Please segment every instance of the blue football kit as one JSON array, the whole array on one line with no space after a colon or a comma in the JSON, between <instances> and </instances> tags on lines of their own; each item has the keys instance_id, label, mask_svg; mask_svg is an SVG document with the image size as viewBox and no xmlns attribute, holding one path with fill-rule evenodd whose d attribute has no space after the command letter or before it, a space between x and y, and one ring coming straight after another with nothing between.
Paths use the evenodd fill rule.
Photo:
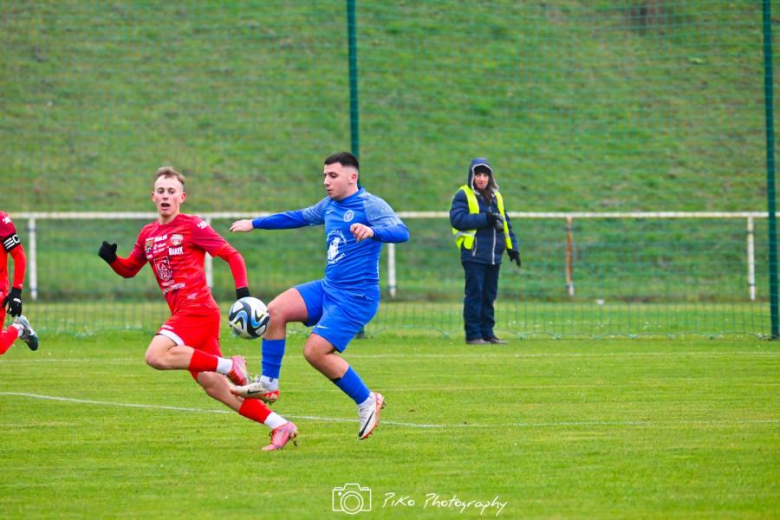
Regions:
<instances>
[{"instance_id":1,"label":"blue football kit","mask_svg":"<svg viewBox=\"0 0 780 520\"><path fill-rule=\"evenodd\" d=\"M384 200L360 188L357 192L342 200L338 201L326 197L315 205L304 209L255 218L252 222L254 228L267 230L290 229L319 225L325 225L326 270L324 278L296 286L306 305L308 316L307 326L314 326L312 331L329 341L339 352L343 351L352 339L374 316L378 310L380 297L379 280L379 261L382 243L400 243L410 239L407 227ZM358 243L350 231L350 226L357 223L371 227L375 235Z\"/></svg>"}]
</instances>

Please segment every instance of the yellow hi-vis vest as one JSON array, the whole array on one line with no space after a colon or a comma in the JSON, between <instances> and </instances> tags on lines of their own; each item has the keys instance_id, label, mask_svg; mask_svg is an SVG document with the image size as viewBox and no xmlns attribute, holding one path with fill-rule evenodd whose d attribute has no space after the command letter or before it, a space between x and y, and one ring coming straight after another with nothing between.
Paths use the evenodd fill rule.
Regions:
<instances>
[{"instance_id":1,"label":"yellow hi-vis vest","mask_svg":"<svg viewBox=\"0 0 780 520\"><path fill-rule=\"evenodd\" d=\"M473 248L474 241L477 230L473 229L465 231L461 231L454 228L451 230L455 236L455 243L458 248L462 246L469 250ZM495 193L498 209L503 221L503 231L507 249L512 249L512 245L510 236L503 202L503 197L497 190ZM468 203L470 214L479 214L479 205L475 194L469 185L465 184L459 188L466 196Z\"/></svg>"}]
</instances>

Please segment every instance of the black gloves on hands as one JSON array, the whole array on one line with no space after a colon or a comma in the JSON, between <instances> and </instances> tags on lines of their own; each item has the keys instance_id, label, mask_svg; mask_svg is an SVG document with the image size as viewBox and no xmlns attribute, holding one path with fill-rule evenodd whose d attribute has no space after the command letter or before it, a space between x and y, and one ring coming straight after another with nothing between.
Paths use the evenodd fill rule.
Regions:
<instances>
[{"instance_id":1,"label":"black gloves on hands","mask_svg":"<svg viewBox=\"0 0 780 520\"><path fill-rule=\"evenodd\" d=\"M494 212L488 212L487 215L488 224L493 227L497 232L503 232L503 226L504 222L502 217L500 213Z\"/></svg>"},{"instance_id":2,"label":"black gloves on hands","mask_svg":"<svg viewBox=\"0 0 780 520\"><path fill-rule=\"evenodd\" d=\"M242 287L236 289L236 293L237 299L239 299L250 296L250 293L248 287Z\"/></svg>"},{"instance_id":3,"label":"black gloves on hands","mask_svg":"<svg viewBox=\"0 0 780 520\"><path fill-rule=\"evenodd\" d=\"M518 268L522 266L522 264L519 251L514 250L512 249L508 249L507 252L509 257L511 261L513 261L517 264Z\"/></svg>"},{"instance_id":4,"label":"black gloves on hands","mask_svg":"<svg viewBox=\"0 0 780 520\"><path fill-rule=\"evenodd\" d=\"M22 310L21 289L12 287L2 303L3 307L7 309L8 313L13 317L21 316Z\"/></svg>"},{"instance_id":5,"label":"black gloves on hands","mask_svg":"<svg viewBox=\"0 0 780 520\"><path fill-rule=\"evenodd\" d=\"M117 249L117 244L110 244L104 240L99 250L98 255L109 264L113 263L117 257L116 253Z\"/></svg>"}]
</instances>

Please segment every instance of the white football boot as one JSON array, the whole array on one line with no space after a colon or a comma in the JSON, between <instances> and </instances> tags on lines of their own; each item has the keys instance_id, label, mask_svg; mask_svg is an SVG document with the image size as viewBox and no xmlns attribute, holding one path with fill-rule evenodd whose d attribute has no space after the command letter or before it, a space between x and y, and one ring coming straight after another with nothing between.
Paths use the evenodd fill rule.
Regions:
<instances>
[{"instance_id":1,"label":"white football boot","mask_svg":"<svg viewBox=\"0 0 780 520\"><path fill-rule=\"evenodd\" d=\"M358 412L360 419L360 428L358 434L358 439L363 440L369 437L378 425L379 413L381 409L385 407L385 400L383 395L379 393L371 392L370 397L364 404L358 406Z\"/></svg>"},{"instance_id":2,"label":"white football boot","mask_svg":"<svg viewBox=\"0 0 780 520\"><path fill-rule=\"evenodd\" d=\"M232 386L230 390L233 394L244 398L255 399L259 399L269 404L272 404L278 400L280 395L278 388L274 389L269 388L261 379L256 377L252 382L241 386Z\"/></svg>"}]
</instances>

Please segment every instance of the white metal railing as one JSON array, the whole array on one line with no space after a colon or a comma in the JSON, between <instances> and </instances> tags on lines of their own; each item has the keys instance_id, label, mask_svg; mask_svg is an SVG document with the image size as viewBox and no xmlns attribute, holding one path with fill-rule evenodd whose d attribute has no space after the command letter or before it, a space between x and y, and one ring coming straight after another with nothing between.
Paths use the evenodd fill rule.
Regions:
<instances>
[{"instance_id":1,"label":"white metal railing","mask_svg":"<svg viewBox=\"0 0 780 520\"><path fill-rule=\"evenodd\" d=\"M756 301L754 229L754 218L768 218L768 212L747 211L739 212L690 212L667 211L663 212L509 212L509 216L513 219L561 219L566 221L566 285L569 296L573 297L575 293L573 274L573 219L746 219L747 227L746 231L747 249L746 253L748 269L748 288L751 301ZM388 262L388 276L391 298L395 295L396 289L394 244L388 244L389 260L393 259L393 263ZM436 219L449 218L449 212L399 212L399 216L406 219L423 218L432 218Z\"/></svg>"},{"instance_id":2,"label":"white metal railing","mask_svg":"<svg viewBox=\"0 0 780 520\"><path fill-rule=\"evenodd\" d=\"M748 281L749 295L751 300L756 300L755 270L754 219L767 217L769 213L756 211L730 212L668 212L508 212L511 219L561 219L566 222L567 238L566 282L569 295L574 296L574 287L571 249L572 248L573 219L746 219ZM28 274L30 294L34 301L38 295L37 270L37 220L96 220L100 219L119 220L154 220L158 215L154 212L19 212L11 215L16 220L27 220L28 242ZM243 212L206 212L198 215L210 224L215 219L247 219L271 214L266 212L248 214ZM390 297L395 297L397 290L395 251L395 244L388 244L388 284ZM403 219L449 219L449 212L436 212L402 211L397 214ZM209 286L213 286L213 275L212 258L207 253L204 267Z\"/></svg>"}]
</instances>

